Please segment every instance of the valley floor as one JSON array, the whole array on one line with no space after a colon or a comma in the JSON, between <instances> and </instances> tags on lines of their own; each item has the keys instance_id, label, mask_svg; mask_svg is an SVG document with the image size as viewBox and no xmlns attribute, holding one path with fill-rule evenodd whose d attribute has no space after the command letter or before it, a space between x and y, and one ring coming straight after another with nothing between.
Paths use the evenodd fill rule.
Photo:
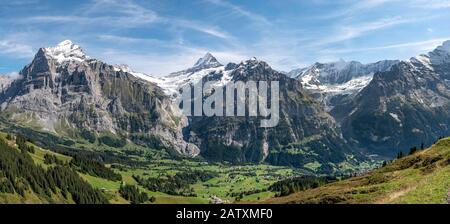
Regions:
<instances>
[{"instance_id":1,"label":"valley floor","mask_svg":"<svg viewBox=\"0 0 450 224\"><path fill-rule=\"evenodd\" d=\"M89 173L78 171L79 176L93 187L102 191L111 203L131 203L122 197L119 192L121 185L130 185L137 186L140 191L145 193L154 200L145 202L145 203L168 204L189 204L226 203L259 201L274 197L275 193L267 188L277 181L286 178L298 176L304 172L297 169L266 165L245 165L241 166L184 159L167 159L158 152L136 149L129 149L129 156L136 164L129 165L119 164L107 164L105 166L121 176L121 180L113 180L93 175ZM180 173L187 174L195 172L215 174L210 178L198 181L189 185L189 189L180 189L189 192L190 196L177 193L167 193L150 190L136 181L136 177L156 180ZM72 157L41 148L33 144L27 143L34 147L34 153L28 152L35 164L46 169L55 165L45 163L45 155L54 155L59 160L69 164ZM31 191L27 191L24 197L16 193L0 193L0 203L49 203L48 199L44 199ZM71 200L65 199L59 195L55 195L51 203L75 203ZM2 133L0 137L5 141L6 134ZM18 146L12 141L8 141L13 147Z\"/></svg>"}]
</instances>

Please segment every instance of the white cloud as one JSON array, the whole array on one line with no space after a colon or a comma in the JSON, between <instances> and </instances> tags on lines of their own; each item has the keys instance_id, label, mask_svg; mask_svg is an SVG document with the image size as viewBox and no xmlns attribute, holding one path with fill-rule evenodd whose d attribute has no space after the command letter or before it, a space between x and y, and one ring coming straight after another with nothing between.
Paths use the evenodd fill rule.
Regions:
<instances>
[{"instance_id":1,"label":"white cloud","mask_svg":"<svg viewBox=\"0 0 450 224\"><path fill-rule=\"evenodd\" d=\"M32 47L26 44L18 43L15 42L11 40L0 40L0 54L6 55L18 58L28 58L33 55L33 51Z\"/></svg>"},{"instance_id":2,"label":"white cloud","mask_svg":"<svg viewBox=\"0 0 450 224\"><path fill-rule=\"evenodd\" d=\"M353 39L364 35L370 32L382 29L399 25L404 24L411 23L419 21L418 19L409 19L411 18L406 19L401 17L394 17L392 18L385 18L375 21L367 23L361 24L345 25L341 26L337 26L337 30L338 30L335 34L329 35L329 37L323 39L312 45L320 46L344 41ZM430 18L420 18L420 21L423 21Z\"/></svg>"},{"instance_id":3,"label":"white cloud","mask_svg":"<svg viewBox=\"0 0 450 224\"><path fill-rule=\"evenodd\" d=\"M439 9L450 8L450 0L413 0L410 2L411 6L421 8Z\"/></svg>"},{"instance_id":4,"label":"white cloud","mask_svg":"<svg viewBox=\"0 0 450 224\"><path fill-rule=\"evenodd\" d=\"M70 23L70 26L79 25L105 26L122 29L125 28L133 28L135 27L142 28L150 24L165 24L173 26L177 28L194 30L208 35L227 40L232 39L232 36L226 32L216 27L197 21L177 18L160 16L155 12L137 4L132 1L108 0L94 0L93 3L87 5L73 15L46 15L27 17L18 19L17 21L27 24L40 23L59 23L61 24ZM106 10L118 14L113 16L99 16Z\"/></svg>"},{"instance_id":5,"label":"white cloud","mask_svg":"<svg viewBox=\"0 0 450 224\"><path fill-rule=\"evenodd\" d=\"M11 80L13 80L21 78L21 75L17 72L9 72L11 73L7 73L6 76Z\"/></svg>"},{"instance_id":6,"label":"white cloud","mask_svg":"<svg viewBox=\"0 0 450 224\"><path fill-rule=\"evenodd\" d=\"M233 37L232 36L226 32L217 28L191 20L187 20L174 18L164 18L164 22L173 25L177 27L186 28L188 28L194 30L220 38L224 39L229 40Z\"/></svg>"},{"instance_id":7,"label":"white cloud","mask_svg":"<svg viewBox=\"0 0 450 224\"><path fill-rule=\"evenodd\" d=\"M349 2L344 2L345 7L344 9L335 11L328 14L319 16L320 19L334 19L338 17L347 17L352 16L355 14L370 10L388 3L396 1L397 0L359 0L352 4L347 3Z\"/></svg>"},{"instance_id":8,"label":"white cloud","mask_svg":"<svg viewBox=\"0 0 450 224\"><path fill-rule=\"evenodd\" d=\"M417 51L427 51L435 49L437 46L441 45L444 41L449 40L450 40L450 36L446 38L439 38L422 41L411 42L395 44L381 46L373 47L360 48L338 49L326 49L321 52L324 53L330 53L339 54L357 52L378 51L382 50L397 49L409 49L409 50L413 49Z\"/></svg>"},{"instance_id":9,"label":"white cloud","mask_svg":"<svg viewBox=\"0 0 450 224\"><path fill-rule=\"evenodd\" d=\"M157 39L145 38L137 38L124 36L110 35L98 35L97 37L101 40L114 42L118 43L129 44L138 43L157 44L164 44L164 42Z\"/></svg>"},{"instance_id":10,"label":"white cloud","mask_svg":"<svg viewBox=\"0 0 450 224\"><path fill-rule=\"evenodd\" d=\"M260 15L247 10L241 7L226 1L220 0L206 0L207 2L223 7L230 9L233 13L243 16L255 22L265 25L271 25L271 22L263 16Z\"/></svg>"}]
</instances>

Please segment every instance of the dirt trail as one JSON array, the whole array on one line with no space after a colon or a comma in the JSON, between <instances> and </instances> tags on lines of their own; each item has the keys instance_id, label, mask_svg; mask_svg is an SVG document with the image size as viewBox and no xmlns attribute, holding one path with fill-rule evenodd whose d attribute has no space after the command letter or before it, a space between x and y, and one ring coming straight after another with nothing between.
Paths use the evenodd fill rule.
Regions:
<instances>
[{"instance_id":1,"label":"dirt trail","mask_svg":"<svg viewBox=\"0 0 450 224\"><path fill-rule=\"evenodd\" d=\"M387 204L400 197L416 189L416 186L411 186L404 189L397 191L395 191L391 193L385 197L375 202L375 204Z\"/></svg>"}]
</instances>

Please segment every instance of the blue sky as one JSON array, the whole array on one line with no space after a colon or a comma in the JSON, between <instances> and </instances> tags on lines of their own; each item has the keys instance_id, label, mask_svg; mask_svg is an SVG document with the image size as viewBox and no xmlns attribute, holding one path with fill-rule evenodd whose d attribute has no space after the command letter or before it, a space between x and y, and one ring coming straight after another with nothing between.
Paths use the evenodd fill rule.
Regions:
<instances>
[{"instance_id":1,"label":"blue sky","mask_svg":"<svg viewBox=\"0 0 450 224\"><path fill-rule=\"evenodd\" d=\"M62 1L58 0L17 0L0 3L0 73L9 73L17 71L32 60L34 54L41 47L52 46L68 38L83 47L88 55L112 64L122 63L130 65L135 70L157 75L161 75L180 70L193 65L198 58L209 52L216 56L222 63L239 62L254 56L269 63L273 68L285 71L309 65L317 61L324 62L336 61L340 59L372 62L383 59L407 59L418 54L425 53L450 38L450 0L343 0L337 1L329 0L239 0L96 0Z\"/></svg>"}]
</instances>

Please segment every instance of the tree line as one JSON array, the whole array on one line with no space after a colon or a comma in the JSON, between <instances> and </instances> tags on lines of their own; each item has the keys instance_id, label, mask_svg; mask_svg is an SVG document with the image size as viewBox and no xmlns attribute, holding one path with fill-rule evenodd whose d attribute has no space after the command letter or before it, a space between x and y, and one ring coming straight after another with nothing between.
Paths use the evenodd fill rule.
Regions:
<instances>
[{"instance_id":1,"label":"tree line","mask_svg":"<svg viewBox=\"0 0 450 224\"><path fill-rule=\"evenodd\" d=\"M128 185L124 184L120 186L119 191L122 197L129 201L133 204L140 204L145 202L148 201L152 202L152 203L156 201L156 198L152 196L152 197L149 198L147 194L144 192L140 192L139 188L133 185Z\"/></svg>"},{"instance_id":2,"label":"tree line","mask_svg":"<svg viewBox=\"0 0 450 224\"><path fill-rule=\"evenodd\" d=\"M327 176L298 176L300 177L296 177L282 180L275 183L270 186L269 189L270 190L274 192L278 192L276 196L284 196L297 192L319 187L323 185L331 182L336 180L336 178L335 177Z\"/></svg>"},{"instance_id":3,"label":"tree line","mask_svg":"<svg viewBox=\"0 0 450 224\"><path fill-rule=\"evenodd\" d=\"M92 160L84 156L80 155L73 155L73 156L70 162L70 165L80 172L94 176L106 179L113 181L120 181L122 180L122 176L120 174L116 173L111 169L106 167L105 166L104 164L97 161Z\"/></svg>"},{"instance_id":4,"label":"tree line","mask_svg":"<svg viewBox=\"0 0 450 224\"><path fill-rule=\"evenodd\" d=\"M217 176L217 173L204 171L200 171L196 170L195 171L189 170L191 171L179 172L172 176L168 175L162 177L154 178L145 178L135 175L132 176L138 183L140 185L151 191L161 192L172 195L190 196L194 197L197 196L193 189L191 185L199 181L206 181Z\"/></svg>"},{"instance_id":5,"label":"tree line","mask_svg":"<svg viewBox=\"0 0 450 224\"><path fill-rule=\"evenodd\" d=\"M78 175L71 167L62 165L57 165L46 170L40 166L35 164L30 155L28 150L24 150L24 146L28 144L23 138L18 136L16 140L17 145L22 149L18 150L8 144L4 139L0 139L0 192L13 194L16 193L25 198L26 192L30 190L40 197L50 202L53 202L52 195L60 193L67 199L72 198L75 203L82 204L103 204L109 202L100 190L95 189Z\"/></svg>"}]
</instances>

